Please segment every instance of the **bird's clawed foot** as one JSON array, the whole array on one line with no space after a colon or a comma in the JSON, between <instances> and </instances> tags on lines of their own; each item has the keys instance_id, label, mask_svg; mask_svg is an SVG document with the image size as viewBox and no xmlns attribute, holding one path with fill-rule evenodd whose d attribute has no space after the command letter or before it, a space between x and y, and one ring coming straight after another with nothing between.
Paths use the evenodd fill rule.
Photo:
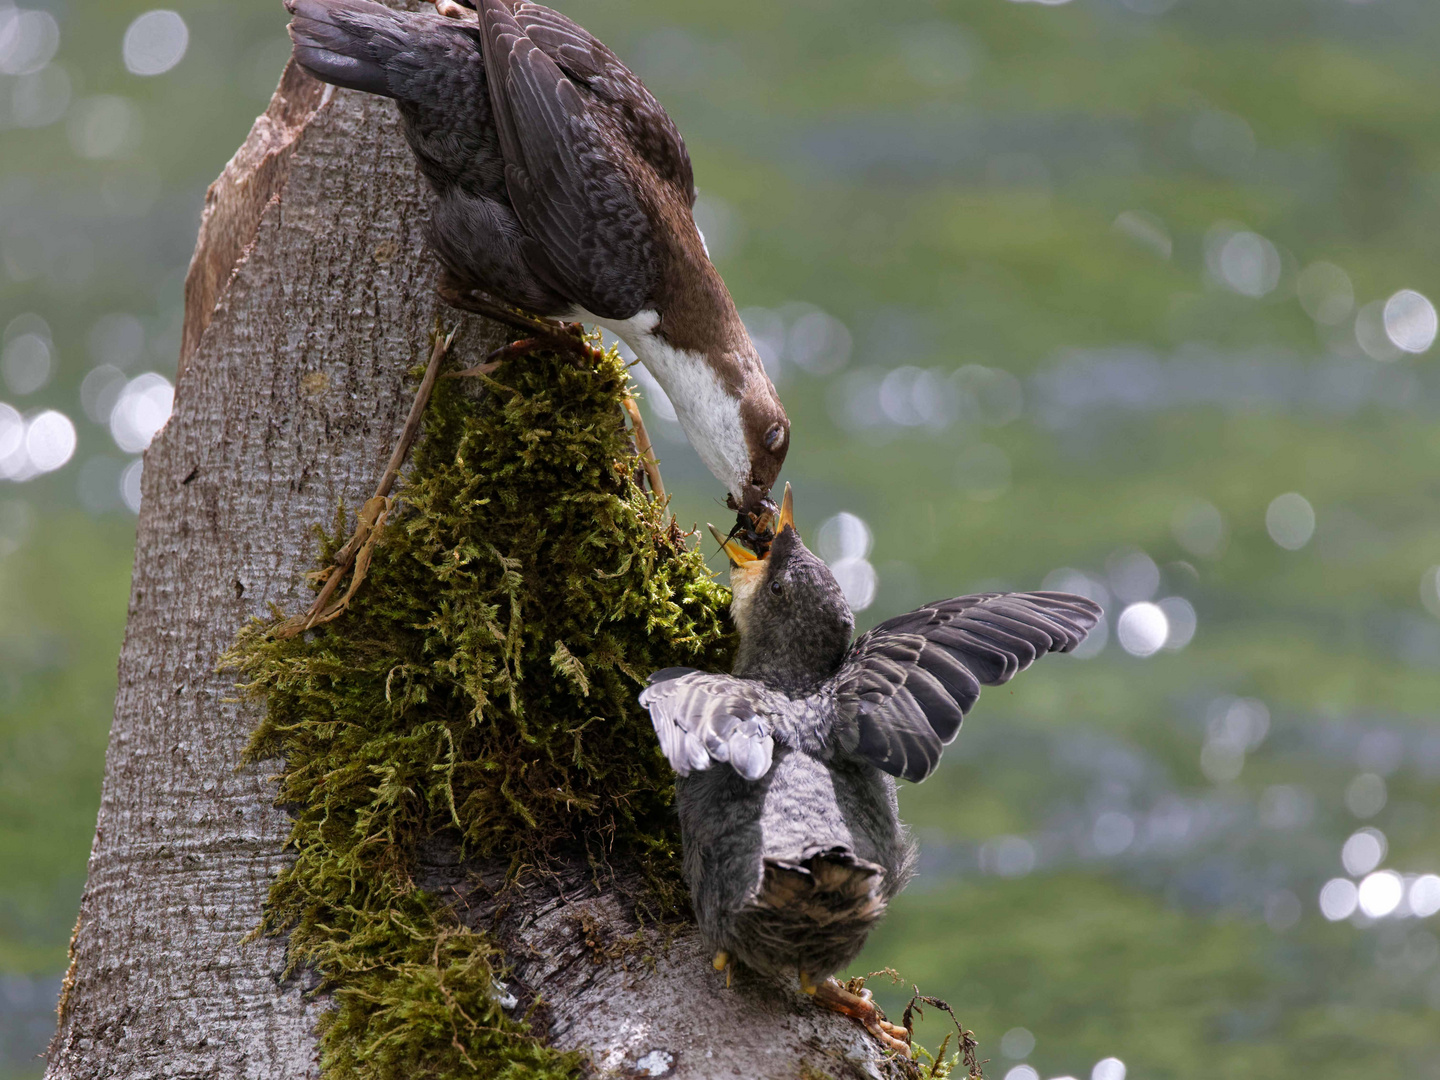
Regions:
<instances>
[{"instance_id":1,"label":"bird's clawed foot","mask_svg":"<svg viewBox=\"0 0 1440 1080\"><path fill-rule=\"evenodd\" d=\"M714 968L717 972L721 971L725 972L727 990L731 987L734 967L733 961L728 952L720 949L715 955L712 962Z\"/></svg>"},{"instance_id":2,"label":"bird's clawed foot","mask_svg":"<svg viewBox=\"0 0 1440 1080\"><path fill-rule=\"evenodd\" d=\"M535 315L496 300L480 290L467 287L462 281L447 271L442 276L436 287L438 294L443 301L456 309L483 316L512 327L531 337L553 343L558 347L574 347L559 344L563 341L585 346L583 327L580 323L563 323Z\"/></svg>"},{"instance_id":3,"label":"bird's clawed foot","mask_svg":"<svg viewBox=\"0 0 1440 1080\"><path fill-rule=\"evenodd\" d=\"M474 17L474 10L471 6L457 2L457 0L434 0L436 9L439 14L446 17L461 19Z\"/></svg>"},{"instance_id":4,"label":"bird's clawed foot","mask_svg":"<svg viewBox=\"0 0 1440 1080\"><path fill-rule=\"evenodd\" d=\"M492 352L481 365L450 375L454 377L489 375L503 360L539 350L575 353L583 359L589 359L594 352L586 337L583 325L577 322L563 323L535 316L498 302L479 291L467 288L447 273L437 286L437 292L447 304L457 309L482 316L519 330L527 336Z\"/></svg>"},{"instance_id":5,"label":"bird's clawed foot","mask_svg":"<svg viewBox=\"0 0 1440 1080\"><path fill-rule=\"evenodd\" d=\"M858 1020L886 1048L907 1059L911 1056L909 1031L905 1028L888 1022L869 990L862 988L854 994L832 977L817 985L802 971L800 978L802 990L813 997L818 1005Z\"/></svg>"}]
</instances>

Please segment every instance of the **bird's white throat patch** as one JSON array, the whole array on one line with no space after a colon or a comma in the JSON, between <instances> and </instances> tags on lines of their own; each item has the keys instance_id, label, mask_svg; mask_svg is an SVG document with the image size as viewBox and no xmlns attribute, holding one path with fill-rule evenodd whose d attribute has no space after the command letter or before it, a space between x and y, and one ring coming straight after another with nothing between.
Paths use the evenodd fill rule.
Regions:
<instances>
[{"instance_id":1,"label":"bird's white throat patch","mask_svg":"<svg viewBox=\"0 0 1440 1080\"><path fill-rule=\"evenodd\" d=\"M751 613L755 597L766 575L767 561L758 560L748 564L732 566L731 573L732 604L731 609L732 620L742 637L748 633Z\"/></svg>"},{"instance_id":2,"label":"bird's white throat patch","mask_svg":"<svg viewBox=\"0 0 1440 1080\"><path fill-rule=\"evenodd\" d=\"M674 348L654 331L660 320L655 311L644 311L624 321L598 319L587 312L578 312L579 318L610 330L627 343L669 396L681 426L706 467L725 484L731 494L740 499L750 479L751 463L740 415L740 400L726 390L718 373L710 366L704 354Z\"/></svg>"}]
</instances>

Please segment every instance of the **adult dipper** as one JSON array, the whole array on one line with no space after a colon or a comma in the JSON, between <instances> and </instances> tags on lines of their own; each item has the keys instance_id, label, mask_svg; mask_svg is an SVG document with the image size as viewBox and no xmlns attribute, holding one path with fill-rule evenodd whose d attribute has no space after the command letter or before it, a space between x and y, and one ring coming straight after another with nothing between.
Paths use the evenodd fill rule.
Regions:
<instances>
[{"instance_id":1,"label":"adult dipper","mask_svg":"<svg viewBox=\"0 0 1440 1080\"><path fill-rule=\"evenodd\" d=\"M681 668L658 671L639 698L652 718L663 751L676 772L684 870L699 924L722 969L737 961L768 976L798 975L802 988L827 1006L857 1017L883 1042L901 1051L903 1030L886 1024L873 1002L845 991L831 976L858 955L870 931L911 876L915 849L898 815L894 777L918 783L930 775L984 686L1002 684L1046 653L1074 650L1101 616L1100 608L1084 597L1054 592L974 595L932 603L881 624L851 643L853 617L842 591L826 565L803 545L795 527L788 484L772 544L763 558L720 536L732 561L733 617L741 639L732 675Z\"/></svg>"},{"instance_id":2,"label":"adult dipper","mask_svg":"<svg viewBox=\"0 0 1440 1080\"><path fill-rule=\"evenodd\" d=\"M789 420L691 215L696 196L691 163L680 134L659 103L607 47L565 16L539 4L481 0L470 11L451 0L438 0L442 14L397 12L369 0L286 0L296 63L328 83L395 99L408 141L433 194L429 239L446 272L441 295L457 306L491 313L494 300L546 317L595 323L612 331L632 348L673 402L679 422L707 468L726 485L731 507L757 522L774 509L767 499L789 448Z\"/></svg>"}]
</instances>

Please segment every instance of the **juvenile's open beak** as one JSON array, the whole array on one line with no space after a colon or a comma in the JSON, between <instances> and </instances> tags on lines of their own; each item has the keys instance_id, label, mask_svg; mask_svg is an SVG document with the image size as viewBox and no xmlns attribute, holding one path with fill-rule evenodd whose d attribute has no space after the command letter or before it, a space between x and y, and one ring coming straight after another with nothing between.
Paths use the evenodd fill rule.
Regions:
<instances>
[{"instance_id":1,"label":"juvenile's open beak","mask_svg":"<svg viewBox=\"0 0 1440 1080\"><path fill-rule=\"evenodd\" d=\"M778 537L786 527L795 528L793 513L793 500L791 486L787 481L785 488L779 516L775 523L774 534Z\"/></svg>"},{"instance_id":2,"label":"juvenile's open beak","mask_svg":"<svg viewBox=\"0 0 1440 1080\"><path fill-rule=\"evenodd\" d=\"M735 539L728 538L713 525L709 523L708 527L715 538L720 544L733 566L745 566L762 560L757 556L748 550Z\"/></svg>"}]
</instances>

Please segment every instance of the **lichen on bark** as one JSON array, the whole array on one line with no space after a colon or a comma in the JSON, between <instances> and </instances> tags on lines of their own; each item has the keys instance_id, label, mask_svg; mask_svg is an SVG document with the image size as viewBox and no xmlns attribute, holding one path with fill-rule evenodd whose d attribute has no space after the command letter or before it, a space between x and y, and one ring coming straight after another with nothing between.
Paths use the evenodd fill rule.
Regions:
<instances>
[{"instance_id":1,"label":"lichen on bark","mask_svg":"<svg viewBox=\"0 0 1440 1080\"><path fill-rule=\"evenodd\" d=\"M292 861L272 887L262 929L288 935L290 967L314 971L335 1004L321 1024L322 1070L329 1080L471 1076L545 1078L578 1076L584 1058L552 1049L519 1009L501 1007L506 959L487 935L463 924L446 900L414 883L422 847L440 840L470 859L508 862L512 881L543 871L550 859L582 849L597 878L619 862L638 872L657 911L683 911L671 774L635 697L649 672L671 665L725 668L732 646L723 611L729 597L658 505L633 480L640 465L621 416L628 375L612 351L587 360L541 353L507 361L477 394L455 379L440 382L409 476L357 597L341 619L297 638L282 640L260 621L244 629L228 659L265 712L247 756L282 761L277 800L293 814ZM337 545L332 537L322 542L322 561Z\"/></svg>"}]
</instances>

